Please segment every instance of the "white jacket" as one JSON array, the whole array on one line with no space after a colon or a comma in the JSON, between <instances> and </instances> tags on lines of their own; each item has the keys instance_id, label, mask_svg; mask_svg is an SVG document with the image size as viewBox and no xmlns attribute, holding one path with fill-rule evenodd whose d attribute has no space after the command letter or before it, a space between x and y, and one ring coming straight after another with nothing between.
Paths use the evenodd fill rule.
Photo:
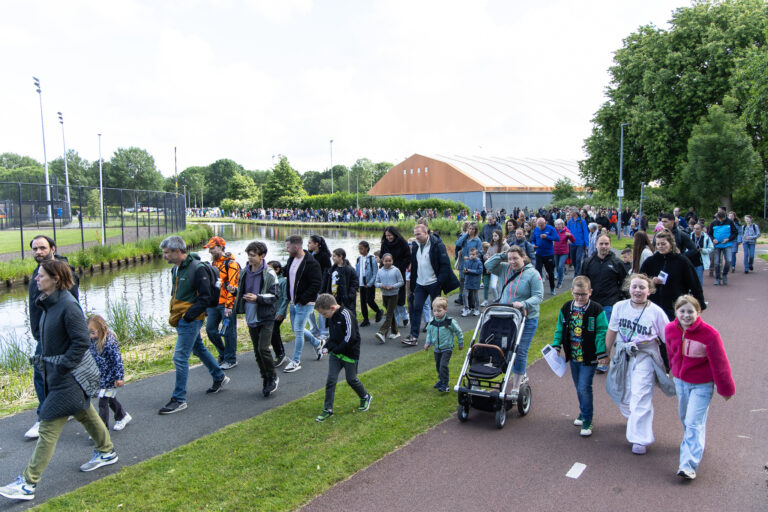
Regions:
<instances>
[{"instance_id":1,"label":"white jacket","mask_svg":"<svg viewBox=\"0 0 768 512\"><path fill-rule=\"evenodd\" d=\"M712 240L707 233L702 230L702 236L703 238L701 252L701 257L704 270L708 270L710 267L710 253L713 251L714 247ZM695 236L693 232L690 235L691 240L695 242Z\"/></svg>"}]
</instances>

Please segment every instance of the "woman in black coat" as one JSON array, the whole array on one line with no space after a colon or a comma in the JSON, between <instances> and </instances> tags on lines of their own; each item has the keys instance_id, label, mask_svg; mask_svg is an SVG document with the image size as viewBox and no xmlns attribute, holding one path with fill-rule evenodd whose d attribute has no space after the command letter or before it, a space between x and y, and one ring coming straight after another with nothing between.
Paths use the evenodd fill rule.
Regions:
<instances>
[{"instance_id":1,"label":"woman in black coat","mask_svg":"<svg viewBox=\"0 0 768 512\"><path fill-rule=\"evenodd\" d=\"M311 234L306 245L308 250L319 264L321 269L321 276L325 274L327 270L331 267L331 253L324 238L321 235ZM328 335L325 318L320 315L316 318L314 311L309 316L310 326L310 330L315 337L324 336Z\"/></svg>"},{"instance_id":2,"label":"woman in black coat","mask_svg":"<svg viewBox=\"0 0 768 512\"><path fill-rule=\"evenodd\" d=\"M80 467L81 471L91 471L102 466L115 463L118 459L106 427L83 390L71 373L80 363L90 346L89 331L82 311L77 301L68 291L73 286L73 277L68 264L55 259L41 262L36 278L37 286L40 292L36 303L43 311L39 324L40 330L41 355L34 358L34 362L44 376L46 397L40 408L39 436L34 452L26 469L13 483L0 488L0 495L13 499L33 500L36 487L53 454L59 437L70 415L81 423L94 441L96 448L91 459Z\"/></svg>"},{"instance_id":3,"label":"woman in black coat","mask_svg":"<svg viewBox=\"0 0 768 512\"><path fill-rule=\"evenodd\" d=\"M327 293L333 295L338 304L354 312L356 309L356 299L358 287L358 277L354 267L353 268L346 258L346 253L344 249L338 248L333 251L332 257L333 265L324 272L321 286L320 293Z\"/></svg>"},{"instance_id":4,"label":"woman in black coat","mask_svg":"<svg viewBox=\"0 0 768 512\"><path fill-rule=\"evenodd\" d=\"M674 236L669 230L663 230L656 235L656 253L646 259L641 266L640 272L651 278L656 286L656 291L648 298L663 309L671 321L675 320L674 307L675 300L686 293L692 295L701 303L702 309L706 308L702 287L695 270L689 259L679 253L675 243ZM662 273L666 273L666 279Z\"/></svg>"},{"instance_id":5,"label":"woman in black coat","mask_svg":"<svg viewBox=\"0 0 768 512\"><path fill-rule=\"evenodd\" d=\"M411 261L411 251L409 245L405 239L394 226L389 226L385 228L381 241L380 254L383 255L389 253L393 258L393 263L400 271L405 283L405 274ZM408 321L408 308L405 307L406 287L403 286L398 289L398 295L396 315L399 315L403 322L403 326L407 325Z\"/></svg>"}]
</instances>

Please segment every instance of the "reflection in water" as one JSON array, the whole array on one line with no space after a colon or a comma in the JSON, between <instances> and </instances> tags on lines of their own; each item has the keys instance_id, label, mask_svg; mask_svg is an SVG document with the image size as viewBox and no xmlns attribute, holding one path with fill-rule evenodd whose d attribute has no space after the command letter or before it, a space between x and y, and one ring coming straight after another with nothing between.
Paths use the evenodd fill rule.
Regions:
<instances>
[{"instance_id":1,"label":"reflection in water","mask_svg":"<svg viewBox=\"0 0 768 512\"><path fill-rule=\"evenodd\" d=\"M139 305L144 315L149 315L163 324L167 321L171 287L170 265L161 259L139 266L112 270L99 274L81 276L80 300L84 310L90 314L97 313L106 317L108 307L116 301L127 301L128 308L132 311ZM249 224L217 224L211 224L215 235L223 237L228 242L227 249L242 266L247 263L245 248L251 241L258 240L265 242L268 248L267 261L276 259L284 264L288 258L284 241L290 234L300 234L306 241L311 233L325 237L330 250L341 247L346 251L348 258L353 266L358 255L357 245L362 240L368 240L373 252L379 248L382 233L377 231L355 231L339 228L317 228L278 226L260 226ZM14 335L20 340L27 340L31 347L33 342L30 334L27 298L28 290L24 286L0 291L0 316L3 320L0 336ZM444 238L448 251L452 255L455 238ZM199 249L198 253L203 260L211 261L208 249ZM413 234L403 233L406 239Z\"/></svg>"}]
</instances>

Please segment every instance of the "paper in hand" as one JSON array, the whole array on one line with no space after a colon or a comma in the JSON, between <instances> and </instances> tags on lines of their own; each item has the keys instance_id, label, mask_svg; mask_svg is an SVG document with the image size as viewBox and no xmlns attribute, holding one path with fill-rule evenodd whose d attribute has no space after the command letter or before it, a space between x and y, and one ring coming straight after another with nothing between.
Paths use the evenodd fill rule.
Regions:
<instances>
[{"instance_id":1,"label":"paper in hand","mask_svg":"<svg viewBox=\"0 0 768 512\"><path fill-rule=\"evenodd\" d=\"M548 343L541 351L545 359L554 373L559 377L561 377L565 374L566 366L565 358L560 356L556 350L551 347Z\"/></svg>"}]
</instances>

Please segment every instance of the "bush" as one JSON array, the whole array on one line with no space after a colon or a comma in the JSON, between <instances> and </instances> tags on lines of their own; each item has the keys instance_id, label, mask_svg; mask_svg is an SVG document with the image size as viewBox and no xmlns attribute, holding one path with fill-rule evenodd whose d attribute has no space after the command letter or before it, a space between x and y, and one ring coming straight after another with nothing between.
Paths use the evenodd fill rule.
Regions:
<instances>
[{"instance_id":1,"label":"bush","mask_svg":"<svg viewBox=\"0 0 768 512\"><path fill-rule=\"evenodd\" d=\"M646 187L644 191L643 209L643 213L647 215L649 219L655 218L662 210L668 212L672 211L675 206L680 206L683 210L687 205L679 205L668 198L664 190L659 188ZM618 208L618 197L597 193L589 197L574 196L551 202L550 206L561 208L574 206L580 208L587 204L596 208ZM633 199L622 198L622 209L628 206L631 211L640 210L640 203L639 198Z\"/></svg>"},{"instance_id":2,"label":"bush","mask_svg":"<svg viewBox=\"0 0 768 512\"><path fill-rule=\"evenodd\" d=\"M434 209L441 213L447 209L453 213L470 209L462 203L434 198L422 200L410 200L400 197L381 198L368 195L358 196L341 192L336 193L311 196L304 199L301 208L324 209L328 208L340 210L359 203L360 208L373 208L396 209L410 211L415 211L419 209Z\"/></svg>"}]
</instances>

